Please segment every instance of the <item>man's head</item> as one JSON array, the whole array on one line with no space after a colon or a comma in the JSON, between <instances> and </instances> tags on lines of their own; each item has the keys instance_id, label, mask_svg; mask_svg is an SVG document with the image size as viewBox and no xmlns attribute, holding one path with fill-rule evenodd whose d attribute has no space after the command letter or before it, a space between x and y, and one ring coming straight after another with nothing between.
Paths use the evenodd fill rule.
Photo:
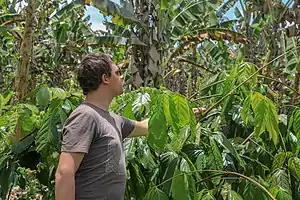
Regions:
<instances>
[{"instance_id":1,"label":"man's head","mask_svg":"<svg viewBox=\"0 0 300 200\"><path fill-rule=\"evenodd\" d=\"M91 53L85 56L80 65L78 71L77 78L81 88L82 88L84 94L86 95L91 92L93 92L101 88L108 94L103 94L106 95L117 96L123 93L122 89L123 83L120 71L116 65L111 59L109 55L100 53Z\"/></svg>"}]
</instances>

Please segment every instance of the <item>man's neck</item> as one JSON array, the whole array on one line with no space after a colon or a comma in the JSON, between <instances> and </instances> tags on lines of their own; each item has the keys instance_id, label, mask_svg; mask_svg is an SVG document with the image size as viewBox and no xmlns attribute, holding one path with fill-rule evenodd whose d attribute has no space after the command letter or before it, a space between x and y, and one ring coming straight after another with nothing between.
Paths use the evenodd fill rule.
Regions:
<instances>
[{"instance_id":1,"label":"man's neck","mask_svg":"<svg viewBox=\"0 0 300 200\"><path fill-rule=\"evenodd\" d=\"M108 111L111 101L112 103L112 98L110 98L107 96L105 96L105 97L95 93L91 93L93 94L88 94L86 97L85 101L88 103L92 104L106 111Z\"/></svg>"}]
</instances>

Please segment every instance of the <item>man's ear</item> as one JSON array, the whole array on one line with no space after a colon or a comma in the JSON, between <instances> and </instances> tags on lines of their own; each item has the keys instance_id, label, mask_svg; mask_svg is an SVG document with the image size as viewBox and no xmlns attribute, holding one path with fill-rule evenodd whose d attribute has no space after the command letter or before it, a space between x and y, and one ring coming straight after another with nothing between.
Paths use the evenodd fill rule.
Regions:
<instances>
[{"instance_id":1,"label":"man's ear","mask_svg":"<svg viewBox=\"0 0 300 200\"><path fill-rule=\"evenodd\" d=\"M105 84L109 84L109 76L108 78L107 74L103 74L101 78L102 83Z\"/></svg>"}]
</instances>

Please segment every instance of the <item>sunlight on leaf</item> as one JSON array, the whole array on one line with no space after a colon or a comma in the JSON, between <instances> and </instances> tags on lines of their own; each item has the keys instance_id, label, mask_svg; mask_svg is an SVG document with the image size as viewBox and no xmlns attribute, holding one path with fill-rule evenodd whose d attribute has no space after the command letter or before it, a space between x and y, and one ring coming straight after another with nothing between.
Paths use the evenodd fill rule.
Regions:
<instances>
[{"instance_id":1,"label":"sunlight on leaf","mask_svg":"<svg viewBox=\"0 0 300 200\"><path fill-rule=\"evenodd\" d=\"M254 128L255 133L259 136L265 131L269 132L270 139L271 137L275 145L278 143L278 138L280 133L278 125L278 117L277 113L276 108L272 101L266 97L259 93L255 92L252 97L252 105L254 113L254 120L255 130Z\"/></svg>"}]
</instances>

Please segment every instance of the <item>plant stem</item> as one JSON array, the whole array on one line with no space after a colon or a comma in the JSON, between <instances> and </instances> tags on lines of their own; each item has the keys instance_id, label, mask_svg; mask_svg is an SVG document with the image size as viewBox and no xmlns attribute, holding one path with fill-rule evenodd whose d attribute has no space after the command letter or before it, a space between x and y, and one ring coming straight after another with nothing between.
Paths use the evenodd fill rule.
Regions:
<instances>
[{"instance_id":1,"label":"plant stem","mask_svg":"<svg viewBox=\"0 0 300 200\"><path fill-rule=\"evenodd\" d=\"M298 91L287 84L278 80L274 79L270 77L267 77L262 75L258 75L258 77L259 77L271 80L272 81L274 81L283 85L287 87L299 95L300 95L300 93Z\"/></svg>"},{"instance_id":2,"label":"plant stem","mask_svg":"<svg viewBox=\"0 0 300 200\"><path fill-rule=\"evenodd\" d=\"M192 102L204 99L207 99L220 96L223 94L214 94L212 95L204 96L199 98L193 99Z\"/></svg>"},{"instance_id":3,"label":"plant stem","mask_svg":"<svg viewBox=\"0 0 300 200\"><path fill-rule=\"evenodd\" d=\"M213 71L200 64L196 63L193 61L183 57L179 57L178 60L178 61L183 62L185 62L193 65L202 69L206 71L215 74L213 73L217 73Z\"/></svg>"},{"instance_id":4,"label":"plant stem","mask_svg":"<svg viewBox=\"0 0 300 200\"><path fill-rule=\"evenodd\" d=\"M232 95L233 92L241 86L247 82L251 79L263 69L272 63L276 60L283 56L291 51L293 51L299 48L300 48L300 46L296 47L287 51L284 53L278 56L269 62L265 64L261 67L255 72L251 75L244 81L234 88L226 95L223 97L213 105L204 112L202 117L206 116L213 108L217 106L225 100L228 96Z\"/></svg>"},{"instance_id":5,"label":"plant stem","mask_svg":"<svg viewBox=\"0 0 300 200\"><path fill-rule=\"evenodd\" d=\"M250 138L250 142L251 141L262 149L274 159L275 159L275 157L263 147L257 143L257 142Z\"/></svg>"}]
</instances>

